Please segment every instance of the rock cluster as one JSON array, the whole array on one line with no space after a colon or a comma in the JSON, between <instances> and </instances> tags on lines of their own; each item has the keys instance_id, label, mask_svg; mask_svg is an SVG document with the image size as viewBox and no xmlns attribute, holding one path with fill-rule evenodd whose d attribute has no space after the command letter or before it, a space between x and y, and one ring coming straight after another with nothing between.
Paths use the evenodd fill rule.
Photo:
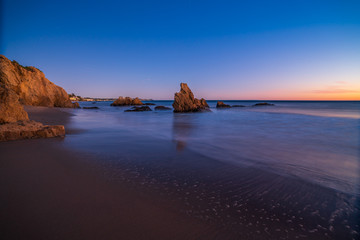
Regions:
<instances>
[{"instance_id":1,"label":"rock cluster","mask_svg":"<svg viewBox=\"0 0 360 240\"><path fill-rule=\"evenodd\" d=\"M139 105L143 105L143 104L139 98L135 98L133 99L129 97L125 97L125 98L121 96L117 99L112 103L111 102L111 106L124 106Z\"/></svg>"},{"instance_id":2,"label":"rock cluster","mask_svg":"<svg viewBox=\"0 0 360 240\"><path fill-rule=\"evenodd\" d=\"M181 88L179 92L175 93L173 106L174 110L174 112L195 112L209 109L209 107L205 99L200 99L194 98L194 96L192 92L186 83L181 83L180 86Z\"/></svg>"},{"instance_id":3,"label":"rock cluster","mask_svg":"<svg viewBox=\"0 0 360 240\"><path fill-rule=\"evenodd\" d=\"M60 125L56 125L52 126L44 125L38 122L32 121L26 120L28 121L21 121L5 124L0 125L0 141L7 141L23 139L46 138L56 137L60 136L61 137L65 136L65 130L64 126Z\"/></svg>"},{"instance_id":4,"label":"rock cluster","mask_svg":"<svg viewBox=\"0 0 360 240\"><path fill-rule=\"evenodd\" d=\"M39 106L72 108L79 106L73 104L65 90L51 82L47 79L42 71L34 67L23 67L15 61L11 61L4 56L0 54L0 87L9 90L9 89L13 90L18 97L19 103L23 105Z\"/></svg>"},{"instance_id":5,"label":"rock cluster","mask_svg":"<svg viewBox=\"0 0 360 240\"><path fill-rule=\"evenodd\" d=\"M226 104L221 101L218 101L216 107L217 108L231 108L231 106Z\"/></svg>"}]
</instances>

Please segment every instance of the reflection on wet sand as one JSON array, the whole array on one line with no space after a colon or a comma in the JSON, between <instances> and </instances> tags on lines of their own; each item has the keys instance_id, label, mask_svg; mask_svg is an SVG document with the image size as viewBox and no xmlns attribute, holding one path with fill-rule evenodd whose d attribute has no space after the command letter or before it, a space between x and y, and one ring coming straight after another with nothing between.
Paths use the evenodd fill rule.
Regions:
<instances>
[{"instance_id":1,"label":"reflection on wet sand","mask_svg":"<svg viewBox=\"0 0 360 240\"><path fill-rule=\"evenodd\" d=\"M194 131L195 126L192 115L188 114L174 114L173 121L173 129L172 127L173 133L173 139L176 143L176 147L177 151L183 151L185 148L188 140L191 136Z\"/></svg>"}]
</instances>

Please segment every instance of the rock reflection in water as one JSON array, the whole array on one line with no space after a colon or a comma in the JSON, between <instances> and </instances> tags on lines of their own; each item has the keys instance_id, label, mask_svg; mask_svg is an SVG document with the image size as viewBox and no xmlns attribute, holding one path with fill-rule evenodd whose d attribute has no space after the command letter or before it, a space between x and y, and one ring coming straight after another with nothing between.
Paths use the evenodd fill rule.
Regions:
<instances>
[{"instance_id":1,"label":"rock reflection in water","mask_svg":"<svg viewBox=\"0 0 360 240\"><path fill-rule=\"evenodd\" d=\"M176 143L176 147L177 151L183 151L186 146L188 139L193 135L195 126L193 119L193 116L189 114L174 114L173 121L173 139Z\"/></svg>"}]
</instances>

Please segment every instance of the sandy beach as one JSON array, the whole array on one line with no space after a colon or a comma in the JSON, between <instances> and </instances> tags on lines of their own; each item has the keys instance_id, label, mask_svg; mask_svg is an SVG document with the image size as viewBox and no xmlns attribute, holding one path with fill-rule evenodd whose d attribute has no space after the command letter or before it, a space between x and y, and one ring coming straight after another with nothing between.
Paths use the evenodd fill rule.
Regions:
<instances>
[{"instance_id":1,"label":"sandy beach","mask_svg":"<svg viewBox=\"0 0 360 240\"><path fill-rule=\"evenodd\" d=\"M341 192L298 178L280 174L254 165L248 166L237 166L211 158L193 151L186 144L186 137L183 141L154 138L150 135L134 135L134 132L121 131L121 135L104 129L100 133L96 130L81 128L85 124L75 125L77 119L84 122L84 116L88 116L87 110L76 110L36 107L26 107L30 118L46 124L64 124L67 130L67 137L61 138L26 140L1 143L0 194L0 228L4 239L280 239L284 238L327 239L351 239L357 236L359 209L356 195ZM190 135L191 127L176 123L175 134ZM99 111L90 113L87 121L95 122L100 121L103 113ZM139 118L139 115L126 115L132 117Z\"/></svg>"},{"instance_id":2,"label":"sandy beach","mask_svg":"<svg viewBox=\"0 0 360 240\"><path fill-rule=\"evenodd\" d=\"M0 147L1 157L0 180L0 213L0 230L2 239L186 239L211 230L205 225L196 220L174 210L176 206L168 205L157 196L151 195L145 195L123 183L108 182L96 168L86 165L82 161L91 157L66 150L61 147L61 138L49 139L28 140L12 142L1 143ZM66 126L71 115L63 109L28 107L30 118L46 124L62 124Z\"/></svg>"}]
</instances>

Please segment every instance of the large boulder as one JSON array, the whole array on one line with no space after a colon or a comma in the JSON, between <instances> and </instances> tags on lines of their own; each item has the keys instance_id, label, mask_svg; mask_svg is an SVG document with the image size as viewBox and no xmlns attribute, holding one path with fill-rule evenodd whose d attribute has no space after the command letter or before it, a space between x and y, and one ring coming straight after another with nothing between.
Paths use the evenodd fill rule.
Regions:
<instances>
[{"instance_id":1,"label":"large boulder","mask_svg":"<svg viewBox=\"0 0 360 240\"><path fill-rule=\"evenodd\" d=\"M64 126L60 125L56 125L50 126L34 121L19 121L16 122L5 124L0 125L0 141L7 141L23 139L44 138L61 137L65 137L65 130Z\"/></svg>"},{"instance_id":2,"label":"large boulder","mask_svg":"<svg viewBox=\"0 0 360 240\"><path fill-rule=\"evenodd\" d=\"M24 67L15 61L11 61L4 56L0 54L0 86L6 89L11 89L18 95L20 104L35 106L58 107L72 108L77 106L72 103L68 95L64 89L56 85L47 79L42 71L34 67Z\"/></svg>"},{"instance_id":3,"label":"large boulder","mask_svg":"<svg viewBox=\"0 0 360 240\"><path fill-rule=\"evenodd\" d=\"M209 107L205 99L197 100L199 99L195 98L192 92L186 83L181 83L180 86L181 88L179 92L175 93L173 106L174 110L174 112L195 112L204 110L208 110Z\"/></svg>"},{"instance_id":4,"label":"large boulder","mask_svg":"<svg viewBox=\"0 0 360 240\"><path fill-rule=\"evenodd\" d=\"M29 120L28 115L21 104L20 104L18 100L18 96L13 90L4 88L0 86L0 124L10 123L15 122L22 120Z\"/></svg>"},{"instance_id":5,"label":"large boulder","mask_svg":"<svg viewBox=\"0 0 360 240\"><path fill-rule=\"evenodd\" d=\"M112 103L111 102L111 106L124 106L139 105L143 105L143 104L139 98L136 98L132 99L129 97L125 97L125 98L121 96L117 99Z\"/></svg>"}]
</instances>

